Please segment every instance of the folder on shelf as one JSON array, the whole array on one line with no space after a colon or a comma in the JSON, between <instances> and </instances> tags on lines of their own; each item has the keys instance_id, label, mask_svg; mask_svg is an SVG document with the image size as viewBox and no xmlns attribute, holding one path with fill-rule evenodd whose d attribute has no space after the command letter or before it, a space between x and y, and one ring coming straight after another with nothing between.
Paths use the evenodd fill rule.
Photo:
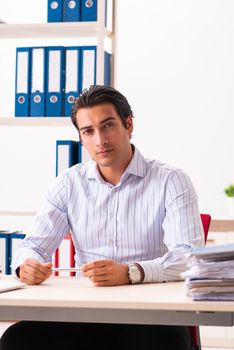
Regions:
<instances>
[{"instance_id":1,"label":"folder on shelf","mask_svg":"<svg viewBox=\"0 0 234 350\"><path fill-rule=\"evenodd\" d=\"M30 89L30 81L31 71L30 73L31 65L31 49L28 47L16 48L16 70L15 93L15 117L21 117L29 116Z\"/></svg>"},{"instance_id":2,"label":"folder on shelf","mask_svg":"<svg viewBox=\"0 0 234 350\"><path fill-rule=\"evenodd\" d=\"M0 231L0 271L5 274L9 274L10 272L9 256L10 252L10 236L8 232L6 231Z\"/></svg>"},{"instance_id":3,"label":"folder on shelf","mask_svg":"<svg viewBox=\"0 0 234 350\"><path fill-rule=\"evenodd\" d=\"M79 47L66 47L65 50L65 100L64 104L65 112L65 116L69 116L71 115L72 105L77 96L79 95L80 91L80 75L81 53L81 48Z\"/></svg>"},{"instance_id":4,"label":"folder on shelf","mask_svg":"<svg viewBox=\"0 0 234 350\"><path fill-rule=\"evenodd\" d=\"M70 233L65 236L60 245L55 252L53 259L54 265L54 267L58 268L59 267L68 268L75 267L75 258L74 260L75 252L74 246L71 235ZM56 276L60 275L61 276L68 276L66 275L74 276L75 274L74 272L62 271L55 271L54 274Z\"/></svg>"},{"instance_id":5,"label":"folder on shelf","mask_svg":"<svg viewBox=\"0 0 234 350\"><path fill-rule=\"evenodd\" d=\"M57 140L56 143L56 176L57 176L64 170L80 162L81 153L80 148L80 142L71 140Z\"/></svg>"},{"instance_id":6,"label":"folder on shelf","mask_svg":"<svg viewBox=\"0 0 234 350\"><path fill-rule=\"evenodd\" d=\"M97 0L81 0L81 21L97 21Z\"/></svg>"},{"instance_id":7,"label":"folder on shelf","mask_svg":"<svg viewBox=\"0 0 234 350\"><path fill-rule=\"evenodd\" d=\"M63 9L63 21L66 22L79 22L81 19L81 9L80 0L74 0L72 1L68 0L64 0Z\"/></svg>"},{"instance_id":8,"label":"folder on shelf","mask_svg":"<svg viewBox=\"0 0 234 350\"><path fill-rule=\"evenodd\" d=\"M22 232L13 232L8 236L10 236L9 249L9 274L11 274L12 273L11 266L12 259L15 253L18 248L19 245L22 241L25 236L26 235Z\"/></svg>"},{"instance_id":9,"label":"folder on shelf","mask_svg":"<svg viewBox=\"0 0 234 350\"><path fill-rule=\"evenodd\" d=\"M31 83L30 106L30 116L45 116L45 102L46 96L45 92L46 80L46 57L47 51L45 47L32 47L31 67Z\"/></svg>"},{"instance_id":10,"label":"folder on shelf","mask_svg":"<svg viewBox=\"0 0 234 350\"><path fill-rule=\"evenodd\" d=\"M63 20L63 0L48 0L48 4L47 19L48 22L62 22Z\"/></svg>"},{"instance_id":11,"label":"folder on shelf","mask_svg":"<svg viewBox=\"0 0 234 350\"><path fill-rule=\"evenodd\" d=\"M80 90L83 91L83 89L91 87L89 86L95 84L96 84L96 46L83 46L81 49L81 75L80 73L81 78L80 83L81 81L81 86Z\"/></svg>"},{"instance_id":12,"label":"folder on shelf","mask_svg":"<svg viewBox=\"0 0 234 350\"><path fill-rule=\"evenodd\" d=\"M47 47L47 63L46 96L46 116L60 116L64 115L63 106L63 83L64 61L64 47Z\"/></svg>"}]
</instances>

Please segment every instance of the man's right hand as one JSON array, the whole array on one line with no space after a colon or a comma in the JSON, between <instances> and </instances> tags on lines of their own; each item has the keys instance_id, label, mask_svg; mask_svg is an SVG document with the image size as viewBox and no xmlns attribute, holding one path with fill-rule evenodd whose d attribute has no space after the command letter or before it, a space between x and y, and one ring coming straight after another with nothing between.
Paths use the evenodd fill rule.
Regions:
<instances>
[{"instance_id":1,"label":"man's right hand","mask_svg":"<svg viewBox=\"0 0 234 350\"><path fill-rule=\"evenodd\" d=\"M52 262L44 263L42 263L36 260L32 259L26 259L22 265L20 265L19 277L21 281L27 284L32 285L36 285L40 284L44 281L51 276L52 272L51 270L52 266Z\"/></svg>"}]
</instances>

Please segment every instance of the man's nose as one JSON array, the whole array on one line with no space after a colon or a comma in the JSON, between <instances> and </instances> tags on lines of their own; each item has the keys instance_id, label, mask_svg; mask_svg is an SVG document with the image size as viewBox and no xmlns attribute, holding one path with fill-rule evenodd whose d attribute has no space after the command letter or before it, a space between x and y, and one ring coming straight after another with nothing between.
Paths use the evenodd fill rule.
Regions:
<instances>
[{"instance_id":1,"label":"man's nose","mask_svg":"<svg viewBox=\"0 0 234 350\"><path fill-rule=\"evenodd\" d=\"M102 132L98 132L100 131L96 132L95 139L96 146L101 146L107 144L108 141L104 133Z\"/></svg>"}]
</instances>

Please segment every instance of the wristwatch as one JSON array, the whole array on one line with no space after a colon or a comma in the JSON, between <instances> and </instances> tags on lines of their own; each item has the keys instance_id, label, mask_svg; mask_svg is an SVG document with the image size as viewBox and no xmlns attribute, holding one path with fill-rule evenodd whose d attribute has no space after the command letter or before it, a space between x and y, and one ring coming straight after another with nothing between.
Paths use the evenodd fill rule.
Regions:
<instances>
[{"instance_id":1,"label":"wristwatch","mask_svg":"<svg viewBox=\"0 0 234 350\"><path fill-rule=\"evenodd\" d=\"M141 282L142 278L141 272L139 268L138 268L136 264L129 264L128 267L128 274L130 281L131 284L137 284Z\"/></svg>"}]
</instances>

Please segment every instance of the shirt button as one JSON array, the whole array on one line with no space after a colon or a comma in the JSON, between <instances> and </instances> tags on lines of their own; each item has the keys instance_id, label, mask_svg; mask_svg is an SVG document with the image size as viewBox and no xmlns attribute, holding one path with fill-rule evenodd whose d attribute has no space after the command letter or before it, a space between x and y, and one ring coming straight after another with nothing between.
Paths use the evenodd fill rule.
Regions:
<instances>
[{"instance_id":1,"label":"shirt button","mask_svg":"<svg viewBox=\"0 0 234 350\"><path fill-rule=\"evenodd\" d=\"M111 238L109 241L109 245L113 245L113 240Z\"/></svg>"}]
</instances>

